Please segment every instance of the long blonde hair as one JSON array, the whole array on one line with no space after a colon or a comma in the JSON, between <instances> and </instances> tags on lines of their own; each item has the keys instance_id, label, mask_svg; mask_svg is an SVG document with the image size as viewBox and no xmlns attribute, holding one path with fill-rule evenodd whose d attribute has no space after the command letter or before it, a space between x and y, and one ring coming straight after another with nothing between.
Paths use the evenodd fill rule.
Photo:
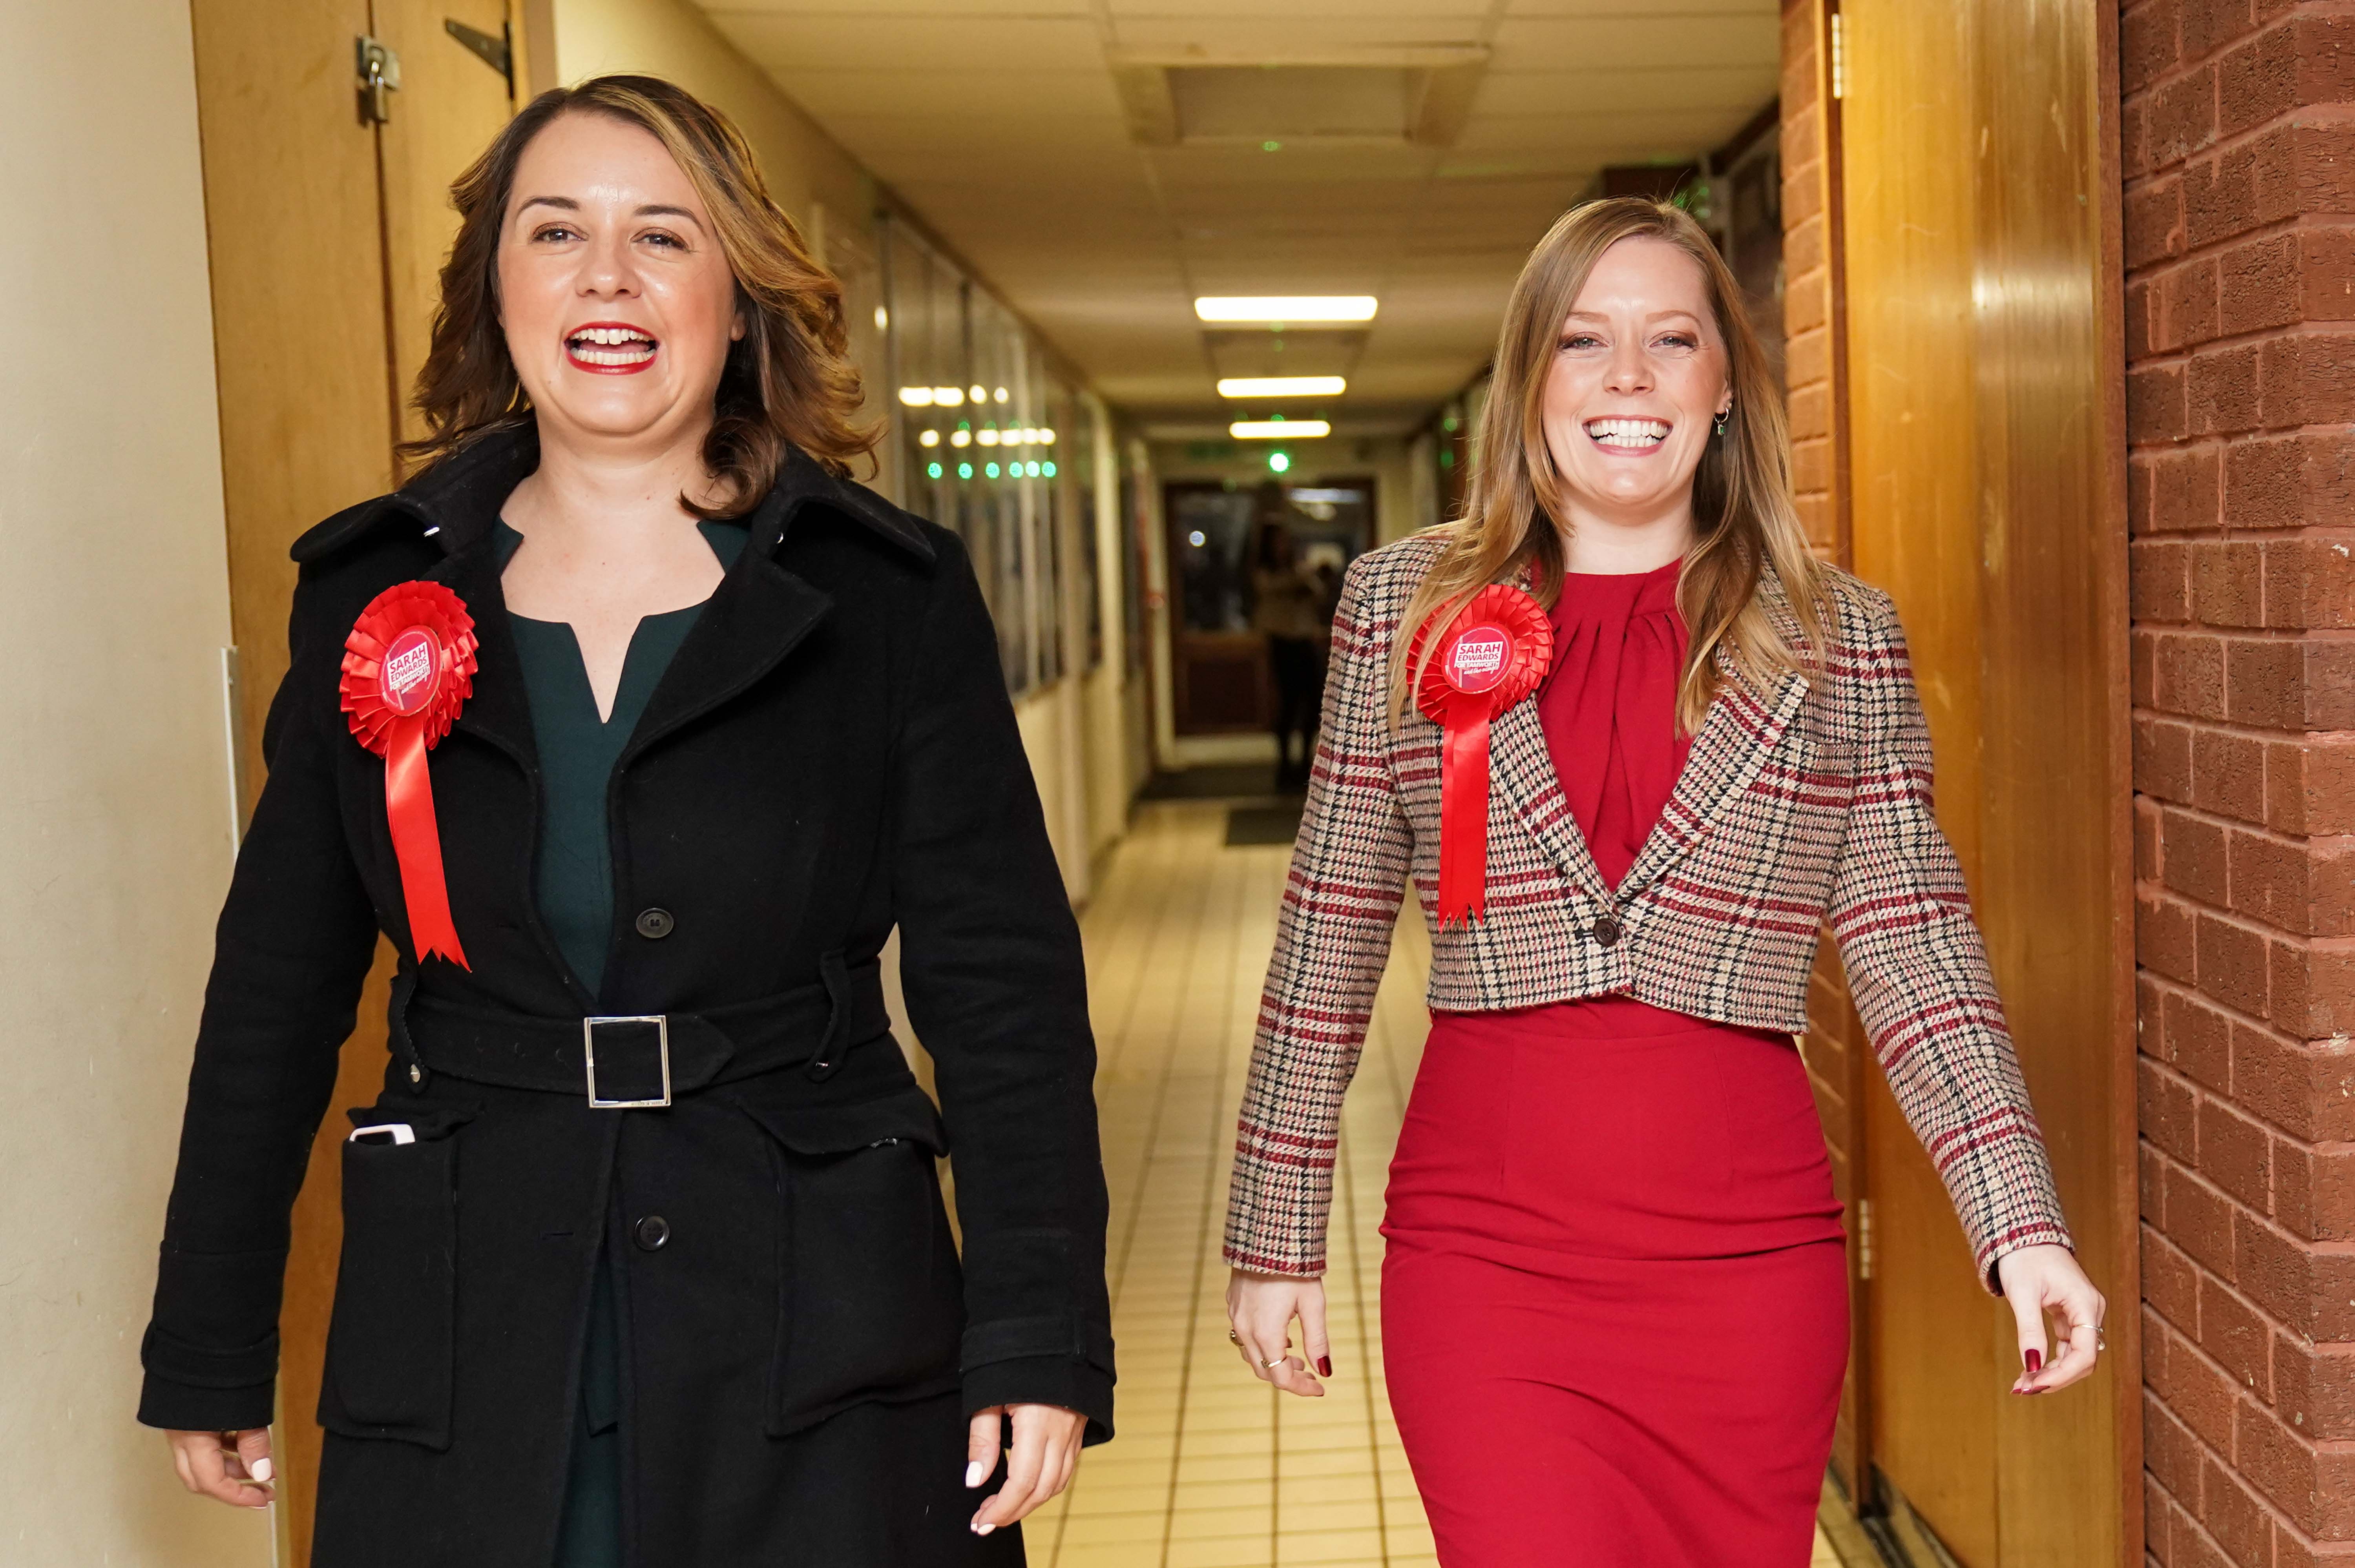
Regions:
<instances>
[{"instance_id":1,"label":"long blonde hair","mask_svg":"<svg viewBox=\"0 0 2355 1568\"><path fill-rule=\"evenodd\" d=\"M1676 206L1619 196L1582 204L1558 219L1526 261L1505 312L1463 513L1436 530L1445 544L1411 599L1392 652L1391 714L1400 723L1422 671L1406 668L1412 632L1443 609L1452 615L1481 588L1528 573L1540 603L1552 608L1566 572L1560 479L1544 437L1541 401L1562 325L1604 250L1622 239L1646 237L1675 246L1697 262L1730 364L1732 405L1727 433L1706 446L1693 481L1694 543L1685 556L1677 595L1690 637L1676 708L1680 730L1697 731L1718 689L1720 652L1748 679L1805 668L1820 646L1828 581L1810 550L1792 497L1789 441L1783 398L1743 305L1741 288L1702 228ZM1795 650L1761 601L1761 586L1769 572L1778 580L1804 646Z\"/></svg>"}]
</instances>

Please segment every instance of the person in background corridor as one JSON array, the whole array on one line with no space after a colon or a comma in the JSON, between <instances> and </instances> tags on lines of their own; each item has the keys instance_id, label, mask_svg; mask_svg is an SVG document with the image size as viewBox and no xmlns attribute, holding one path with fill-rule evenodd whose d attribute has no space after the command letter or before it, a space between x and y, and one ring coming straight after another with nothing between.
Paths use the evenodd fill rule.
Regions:
<instances>
[{"instance_id":1,"label":"person in background corridor","mask_svg":"<svg viewBox=\"0 0 2355 1568\"><path fill-rule=\"evenodd\" d=\"M319 1568L638 1568L808 1562L841 1568L1020 1564L1019 1519L1068 1483L1081 1444L1109 1436L1114 1375L1103 1265L1105 1215L1082 952L972 567L955 536L895 508L847 477L877 434L858 425L840 291L764 189L744 141L716 111L661 79L613 76L539 96L453 187L461 218L419 397L423 471L298 540L290 669L270 711L269 773L221 918L165 1230L139 1418L165 1429L186 1484L230 1504L265 1504L289 1210L380 932L396 950L388 1079L343 1150L343 1250L319 1416L326 1430L312 1563ZM909 1013L937 1068L938 1112L890 1033L877 955L897 927ZM933 1162L954 1141L962 1267ZM427 757L405 724L455 722Z\"/></svg>"},{"instance_id":2,"label":"person in background corridor","mask_svg":"<svg viewBox=\"0 0 2355 1568\"><path fill-rule=\"evenodd\" d=\"M1818 1120L1798 1050L1818 928L1828 921L1891 1087L1945 1180L1983 1280L2016 1315L2022 1395L2048 1393L2094 1369L2105 1303L2078 1266L1955 860L1931 811L1929 737L1888 597L1812 559L1791 500L1785 418L1732 279L1701 228L1674 207L1620 197L1562 217L1529 259L1503 323L1470 500L1460 519L1356 562L1337 619L1333 694L1286 891L1242 1110L1227 1232L1231 1336L1263 1379L1309 1396L1333 1373L1320 1285L1339 1115L1410 875L1433 918L1432 1027L1390 1174L1380 1304L1389 1393L1444 1563L1453 1568L1799 1568L1806 1563L1849 1340L1843 1235ZM1487 817L1442 816L1442 795L1472 780L1425 712L1489 690ZM1493 682L1498 648L1528 658L1525 699ZM1453 876L1470 864L1472 918L1448 918ZM1456 620L1476 595L1503 631ZM2046 1362L2048 1315L2063 1339Z\"/></svg>"},{"instance_id":3,"label":"person in background corridor","mask_svg":"<svg viewBox=\"0 0 2355 1568\"><path fill-rule=\"evenodd\" d=\"M1279 486L1268 483L1256 496L1252 578L1252 628L1265 637L1277 696L1273 729L1277 750L1276 789L1279 792L1305 787L1313 753L1325 680L1325 640L1329 630L1322 585L1296 558L1295 541L1285 520L1290 506Z\"/></svg>"}]
</instances>

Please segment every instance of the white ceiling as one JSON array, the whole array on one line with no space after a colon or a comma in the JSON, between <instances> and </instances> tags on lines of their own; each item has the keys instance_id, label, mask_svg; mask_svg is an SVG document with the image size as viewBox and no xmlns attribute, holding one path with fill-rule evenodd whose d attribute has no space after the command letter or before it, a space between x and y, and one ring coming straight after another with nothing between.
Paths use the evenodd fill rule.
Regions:
<instances>
[{"instance_id":1,"label":"white ceiling","mask_svg":"<svg viewBox=\"0 0 2355 1568\"><path fill-rule=\"evenodd\" d=\"M1326 410L1352 429L1403 428L1461 386L1485 362L1508 291L1526 250L1604 164L1688 160L1724 143L1776 92L1778 0L1665 0L1664 9L1636 9L1625 0L698 0L734 43L956 247L1118 406L1153 420L1200 420L1219 414L1218 375L1343 372L1350 391ZM1121 91L1167 65L1427 66L1461 64L1476 87L1445 145L1373 140L1290 140L1272 154L1253 143L1141 144ZM1279 355L1247 338L1208 338L1190 308L1197 294L1374 293L1381 305L1371 329L1332 343L1295 330Z\"/></svg>"}]
</instances>

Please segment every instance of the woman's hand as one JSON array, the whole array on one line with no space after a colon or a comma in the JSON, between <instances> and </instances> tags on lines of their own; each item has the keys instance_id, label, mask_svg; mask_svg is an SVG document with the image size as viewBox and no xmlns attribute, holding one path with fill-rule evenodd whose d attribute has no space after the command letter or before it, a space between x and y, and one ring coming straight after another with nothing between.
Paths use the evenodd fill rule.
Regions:
<instances>
[{"instance_id":1,"label":"woman's hand","mask_svg":"<svg viewBox=\"0 0 2355 1568\"><path fill-rule=\"evenodd\" d=\"M2089 1374L2095 1367L2106 1303L2066 1247L2049 1244L2021 1247L2001 1255L1997 1263L1998 1277L2017 1320L2023 1372L2011 1389L2015 1393L2037 1394L2062 1387ZM2048 1361L2045 1317L2048 1313L2060 1324L2061 1354Z\"/></svg>"},{"instance_id":2,"label":"woman's hand","mask_svg":"<svg viewBox=\"0 0 2355 1568\"><path fill-rule=\"evenodd\" d=\"M1010 1420L1012 1434L1006 1484L982 1504L969 1525L976 1535L987 1535L1000 1526L1014 1523L1062 1491L1074 1475L1087 1420L1081 1413L1049 1404L1019 1404L987 1407L975 1414L970 1420L965 1487L980 1487L996 1469L1001 1448L1001 1425Z\"/></svg>"},{"instance_id":3,"label":"woman's hand","mask_svg":"<svg viewBox=\"0 0 2355 1568\"><path fill-rule=\"evenodd\" d=\"M239 1508L267 1508L273 1499L268 1485L274 1477L268 1428L236 1431L168 1431L166 1435L178 1477L188 1490Z\"/></svg>"},{"instance_id":4,"label":"woman's hand","mask_svg":"<svg viewBox=\"0 0 2355 1568\"><path fill-rule=\"evenodd\" d=\"M1322 1397L1326 1390L1308 1369L1311 1362L1324 1378L1333 1376L1322 1284L1319 1278L1262 1274L1238 1269L1232 1271L1226 1297L1232 1340L1256 1376L1286 1392L1307 1397ZM1303 1355L1290 1354L1290 1328L1295 1317L1302 1327Z\"/></svg>"}]
</instances>

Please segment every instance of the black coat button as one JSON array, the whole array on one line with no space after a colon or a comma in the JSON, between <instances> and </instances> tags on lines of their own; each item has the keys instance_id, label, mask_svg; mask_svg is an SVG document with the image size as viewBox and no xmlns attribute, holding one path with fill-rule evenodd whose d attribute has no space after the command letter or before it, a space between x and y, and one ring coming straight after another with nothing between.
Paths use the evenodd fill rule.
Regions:
<instances>
[{"instance_id":1,"label":"black coat button","mask_svg":"<svg viewBox=\"0 0 2355 1568\"><path fill-rule=\"evenodd\" d=\"M1591 935L1597 944L1605 948L1614 945L1623 936L1623 927L1615 918L1606 916L1598 919L1591 928Z\"/></svg>"},{"instance_id":2,"label":"black coat button","mask_svg":"<svg viewBox=\"0 0 2355 1568\"><path fill-rule=\"evenodd\" d=\"M651 939L659 939L670 934L675 927L675 918L669 911L659 907L650 907L637 914L634 927L642 937Z\"/></svg>"},{"instance_id":3,"label":"black coat button","mask_svg":"<svg viewBox=\"0 0 2355 1568\"><path fill-rule=\"evenodd\" d=\"M660 1250L669 1239L670 1228L666 1221L659 1215L649 1215L639 1219L634 1227L634 1241L640 1249L650 1253Z\"/></svg>"}]
</instances>

